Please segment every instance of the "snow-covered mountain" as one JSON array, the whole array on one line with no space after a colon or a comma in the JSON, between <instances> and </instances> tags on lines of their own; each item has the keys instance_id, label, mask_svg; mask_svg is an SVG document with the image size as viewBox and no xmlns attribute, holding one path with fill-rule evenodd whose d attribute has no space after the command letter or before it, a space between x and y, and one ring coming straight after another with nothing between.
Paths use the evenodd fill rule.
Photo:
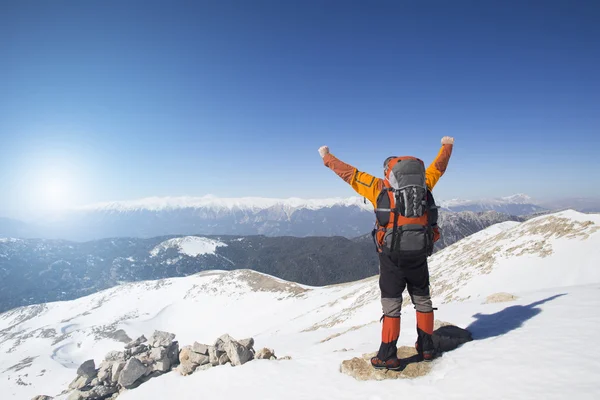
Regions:
<instances>
[{"instance_id":1,"label":"snow-covered mountain","mask_svg":"<svg viewBox=\"0 0 600 400\"><path fill-rule=\"evenodd\" d=\"M126 282L184 276L211 269L233 269L248 268L300 283L312 285L323 285L347 282L367 277L378 272L378 264L371 233L351 241L342 237L312 237L218 236L206 237L194 236L160 237L147 239L129 238L105 239L82 243L57 240L31 239L0 240L0 312L20 306L52 301L73 299ZM495 223L519 219L492 211L483 213L464 212L440 214L441 238L435 246L438 250Z\"/></svg>"},{"instance_id":2,"label":"snow-covered mountain","mask_svg":"<svg viewBox=\"0 0 600 400\"><path fill-rule=\"evenodd\" d=\"M312 200L290 199L259 199L255 198L225 199L211 197L187 198L154 198L137 201L105 203L87 207L63 215L59 218L14 230L14 225L0 224L0 237L42 238L84 241L118 237L146 238L168 235L251 235L306 237L311 236L341 236L352 238L369 233L374 225L373 209L360 198ZM489 227L490 215L481 216L480 221L474 221L478 216L468 214L463 217L459 216L447 220L467 220L475 222L464 232L473 233L476 226ZM461 229L448 228L448 238L462 238ZM498 216L490 222L499 222L515 217Z\"/></svg>"},{"instance_id":3,"label":"snow-covered mountain","mask_svg":"<svg viewBox=\"0 0 600 400\"><path fill-rule=\"evenodd\" d=\"M358 243L342 237L309 237L305 238L252 236L245 237L229 236L200 237L196 236L179 236L144 239L128 238L106 239L83 243L53 240L29 239L0 239L0 312L20 306L60 300L68 300L87 295L127 282L186 276L202 271L215 269L228 270L249 268L285 279L312 285L326 285L361 279L377 273L378 267L377 259L372 242Z\"/></svg>"},{"instance_id":4,"label":"snow-covered mountain","mask_svg":"<svg viewBox=\"0 0 600 400\"><path fill-rule=\"evenodd\" d=\"M494 211L516 216L525 215L529 215L538 212L548 210L540 205L530 197L524 194L517 194L511 196L496 198L476 200L463 200L459 199L445 200L440 201L440 206L447 210L455 212L466 211L478 212L487 211Z\"/></svg>"},{"instance_id":5,"label":"snow-covered mountain","mask_svg":"<svg viewBox=\"0 0 600 400\"><path fill-rule=\"evenodd\" d=\"M593 344L600 324L598 291L600 287L600 216L567 211L520 222L507 222L487 228L435 254L430 261L432 285L437 318L470 328L476 340L434 362L431 374L413 381L360 382L338 372L342 360L377 350L380 336L380 309L377 277L329 287L307 287L248 270L206 272L186 277L126 284L76 300L23 307L0 315L0 390L4 398L27 399L39 394L58 395L74 377L77 366L87 358L101 360L108 351L121 347L123 341L158 329L175 332L180 343L210 342L226 331L235 337L255 337L256 347L273 347L279 355L290 355L292 360L284 362L257 361L237 368L213 368L185 378L170 372L118 397L127 400L168 398L193 399L211 392L223 397L313 399L394 399L401 396L415 396L424 391L437 398L527 399L532 398L559 399L575 396L584 399L596 399L600 394L594 377L600 365L600 351ZM403 316L400 344L411 346L415 340L413 311L407 302ZM491 303L485 299L499 292L509 292L508 303ZM198 246L180 242L174 244L184 251L197 251ZM585 356L575 357L575 349L585 349Z\"/></svg>"}]
</instances>

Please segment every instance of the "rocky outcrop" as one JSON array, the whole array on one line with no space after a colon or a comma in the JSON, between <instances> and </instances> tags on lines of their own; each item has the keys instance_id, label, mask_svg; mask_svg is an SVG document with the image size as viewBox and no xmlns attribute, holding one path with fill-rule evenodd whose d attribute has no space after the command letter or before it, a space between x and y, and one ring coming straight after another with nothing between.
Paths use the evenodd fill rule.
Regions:
<instances>
[{"instance_id":1,"label":"rocky outcrop","mask_svg":"<svg viewBox=\"0 0 600 400\"><path fill-rule=\"evenodd\" d=\"M191 346L187 346L183 348L179 356L180 365L178 371L183 375L189 375L199 369L205 369L216 366L230 364L233 366L240 366L255 358L254 339L250 338L237 341L229 335L225 334L218 338L213 345L200 344L196 342Z\"/></svg>"},{"instance_id":2,"label":"rocky outcrop","mask_svg":"<svg viewBox=\"0 0 600 400\"><path fill-rule=\"evenodd\" d=\"M108 353L97 369L94 360L85 361L78 369L76 377L68 387L71 391L67 400L100 400L115 399L123 390L134 388L154 377L166 373L179 364L179 344L175 340L175 335L167 332L155 331L149 341L143 335L125 345L124 351L112 351ZM35 400L48 400L39 395Z\"/></svg>"},{"instance_id":3,"label":"rocky outcrop","mask_svg":"<svg viewBox=\"0 0 600 400\"><path fill-rule=\"evenodd\" d=\"M110 351L96 369L95 360L89 360L83 363L77 370L77 376L69 386L70 393L66 400L115 400L122 391L135 388L152 378L169 372L175 369L182 375L187 375L219 365L231 364L231 366L240 366L255 358L254 339L250 338L238 341L226 334L218 338L212 346L196 342L192 345L185 346L180 350L174 334L156 330L149 340L144 335L127 343L123 351ZM265 348L259 352L258 357L272 360L276 359L273 350ZM53 400L47 396L38 396L32 400Z\"/></svg>"}]
</instances>

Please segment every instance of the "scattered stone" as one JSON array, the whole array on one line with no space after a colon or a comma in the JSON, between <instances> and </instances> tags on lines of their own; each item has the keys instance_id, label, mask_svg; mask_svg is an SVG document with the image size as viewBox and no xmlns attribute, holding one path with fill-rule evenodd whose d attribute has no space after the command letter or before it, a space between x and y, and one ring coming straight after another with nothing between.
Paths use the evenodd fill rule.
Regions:
<instances>
[{"instance_id":1,"label":"scattered stone","mask_svg":"<svg viewBox=\"0 0 600 400\"><path fill-rule=\"evenodd\" d=\"M124 352L116 351L110 351L105 357L105 361L126 361L125 353Z\"/></svg>"},{"instance_id":2,"label":"scattered stone","mask_svg":"<svg viewBox=\"0 0 600 400\"><path fill-rule=\"evenodd\" d=\"M92 378L96 376L96 372L95 363L93 359L85 361L78 369L77 372L78 377L79 376L92 377Z\"/></svg>"},{"instance_id":3,"label":"scattered stone","mask_svg":"<svg viewBox=\"0 0 600 400\"><path fill-rule=\"evenodd\" d=\"M215 366L219 365L219 360L220 356L224 353L222 351L220 352L217 350L215 346L209 346L209 361L211 365Z\"/></svg>"},{"instance_id":4,"label":"scattered stone","mask_svg":"<svg viewBox=\"0 0 600 400\"><path fill-rule=\"evenodd\" d=\"M253 350L254 343L254 339L252 338L247 338L249 339L244 339L239 341L239 344L248 349Z\"/></svg>"},{"instance_id":5,"label":"scattered stone","mask_svg":"<svg viewBox=\"0 0 600 400\"><path fill-rule=\"evenodd\" d=\"M135 382L147 372L147 367L140 361L136 358L132 358L128 360L120 374L118 381L119 384L125 388L129 389L133 386Z\"/></svg>"},{"instance_id":6,"label":"scattered stone","mask_svg":"<svg viewBox=\"0 0 600 400\"><path fill-rule=\"evenodd\" d=\"M518 297L509 293L501 292L500 293L496 293L491 295L487 297L485 302L483 303L486 304L497 303L514 301L518 299Z\"/></svg>"},{"instance_id":7,"label":"scattered stone","mask_svg":"<svg viewBox=\"0 0 600 400\"><path fill-rule=\"evenodd\" d=\"M290 356L285 356L278 359L279 360L292 360L292 357Z\"/></svg>"},{"instance_id":8,"label":"scattered stone","mask_svg":"<svg viewBox=\"0 0 600 400\"><path fill-rule=\"evenodd\" d=\"M105 386L101 385L93 387L90 391L81 393L82 397L87 400L105 399L109 396L113 395L113 394L118 392L118 388L114 386Z\"/></svg>"},{"instance_id":9,"label":"scattered stone","mask_svg":"<svg viewBox=\"0 0 600 400\"><path fill-rule=\"evenodd\" d=\"M208 355L209 347L208 345L197 343L199 342L194 342L193 347L192 345L192 350L196 353L204 355Z\"/></svg>"},{"instance_id":10,"label":"scattered stone","mask_svg":"<svg viewBox=\"0 0 600 400\"><path fill-rule=\"evenodd\" d=\"M177 370L180 374L184 376L192 374L196 369L198 366L189 362L181 362L177 368Z\"/></svg>"},{"instance_id":11,"label":"scattered stone","mask_svg":"<svg viewBox=\"0 0 600 400\"><path fill-rule=\"evenodd\" d=\"M69 386L69 390L70 389L76 390L81 389L89 385L94 378L93 377L85 376L77 376L71 383Z\"/></svg>"},{"instance_id":12,"label":"scattered stone","mask_svg":"<svg viewBox=\"0 0 600 400\"><path fill-rule=\"evenodd\" d=\"M160 331L155 331L149 340L150 346L155 347L170 347L173 342L176 335L171 333Z\"/></svg>"},{"instance_id":13,"label":"scattered stone","mask_svg":"<svg viewBox=\"0 0 600 400\"><path fill-rule=\"evenodd\" d=\"M247 348L243 346L239 343L233 340L225 344L225 350L229 360L233 366L240 366L253 359L254 357L253 353Z\"/></svg>"},{"instance_id":14,"label":"scattered stone","mask_svg":"<svg viewBox=\"0 0 600 400\"><path fill-rule=\"evenodd\" d=\"M143 335L125 345L125 349L130 349L138 346L141 344L146 342L147 340L145 336Z\"/></svg>"},{"instance_id":15,"label":"scattered stone","mask_svg":"<svg viewBox=\"0 0 600 400\"><path fill-rule=\"evenodd\" d=\"M33 398L31 399L33 400L53 400L53 397L45 395L39 395Z\"/></svg>"},{"instance_id":16,"label":"scattered stone","mask_svg":"<svg viewBox=\"0 0 600 400\"><path fill-rule=\"evenodd\" d=\"M98 382L105 382L109 381L111 377L112 367L113 364L109 362L105 361L103 361L100 365L98 372L97 379ZM95 386L93 380L91 384L90 385Z\"/></svg>"},{"instance_id":17,"label":"scattered stone","mask_svg":"<svg viewBox=\"0 0 600 400\"><path fill-rule=\"evenodd\" d=\"M118 361L112 364L111 373L111 382L116 383L117 383L121 372L125 366L125 362L123 361Z\"/></svg>"},{"instance_id":18,"label":"scattered stone","mask_svg":"<svg viewBox=\"0 0 600 400\"><path fill-rule=\"evenodd\" d=\"M273 357L277 358L276 357L274 352L272 349L264 348L260 350L255 354L256 359L270 359Z\"/></svg>"},{"instance_id":19,"label":"scattered stone","mask_svg":"<svg viewBox=\"0 0 600 400\"><path fill-rule=\"evenodd\" d=\"M229 335L227 334L224 334L216 340L214 345L217 351L220 352L225 352L225 345L230 342L235 340Z\"/></svg>"},{"instance_id":20,"label":"scattered stone","mask_svg":"<svg viewBox=\"0 0 600 400\"><path fill-rule=\"evenodd\" d=\"M146 352L148 350L148 346L144 344L142 344L131 349L131 353L130 356L135 356L142 353Z\"/></svg>"},{"instance_id":21,"label":"scattered stone","mask_svg":"<svg viewBox=\"0 0 600 400\"><path fill-rule=\"evenodd\" d=\"M208 363L210 364L207 364L200 366L196 368L196 371L202 371L207 370L211 368L213 368L212 364Z\"/></svg>"},{"instance_id":22,"label":"scattered stone","mask_svg":"<svg viewBox=\"0 0 600 400\"><path fill-rule=\"evenodd\" d=\"M148 358L153 361L151 368L151 372L157 372L155 371L163 372L167 372L171 367L171 363L170 359L168 355L168 350L162 346L157 348L153 348L148 354ZM207 359L208 361L208 356L205 356Z\"/></svg>"},{"instance_id":23,"label":"scattered stone","mask_svg":"<svg viewBox=\"0 0 600 400\"><path fill-rule=\"evenodd\" d=\"M224 365L230 362L230 360L227 354L225 353L223 353L219 358L218 365Z\"/></svg>"},{"instance_id":24,"label":"scattered stone","mask_svg":"<svg viewBox=\"0 0 600 400\"><path fill-rule=\"evenodd\" d=\"M167 355L170 361L171 365L177 365L179 362L179 343L175 340L167 350Z\"/></svg>"},{"instance_id":25,"label":"scattered stone","mask_svg":"<svg viewBox=\"0 0 600 400\"><path fill-rule=\"evenodd\" d=\"M74 390L68 397L67 400L84 400L84 398L82 394L83 393L78 390Z\"/></svg>"}]
</instances>

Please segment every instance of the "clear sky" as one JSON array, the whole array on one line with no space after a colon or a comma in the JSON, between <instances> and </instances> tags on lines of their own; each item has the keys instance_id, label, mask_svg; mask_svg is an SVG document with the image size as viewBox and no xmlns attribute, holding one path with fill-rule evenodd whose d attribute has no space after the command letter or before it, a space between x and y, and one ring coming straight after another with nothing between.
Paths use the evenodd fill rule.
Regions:
<instances>
[{"instance_id":1,"label":"clear sky","mask_svg":"<svg viewBox=\"0 0 600 400\"><path fill-rule=\"evenodd\" d=\"M460 1L289 1L29 1L5 0L0 5L0 216L18 216L38 210L43 203L71 205L154 196L189 196L345 197L353 195L351 189L323 166L316 149L325 143L337 157L373 174L380 174L382 161L389 155L416 155L429 164L438 151L441 136L450 135L457 139L448 171L436 189L438 198L473 198L499 196L522 192L538 197L600 196L600 1Z\"/></svg>"}]
</instances>

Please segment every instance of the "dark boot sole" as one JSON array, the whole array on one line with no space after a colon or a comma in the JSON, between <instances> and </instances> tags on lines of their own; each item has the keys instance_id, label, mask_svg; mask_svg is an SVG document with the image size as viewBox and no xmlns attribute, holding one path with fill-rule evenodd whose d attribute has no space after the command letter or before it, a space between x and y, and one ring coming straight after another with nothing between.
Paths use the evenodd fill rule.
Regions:
<instances>
[{"instance_id":1,"label":"dark boot sole","mask_svg":"<svg viewBox=\"0 0 600 400\"><path fill-rule=\"evenodd\" d=\"M373 368L379 370L387 370L396 371L400 371L403 369L402 366L400 366L393 368L388 367L384 366L376 366L372 365Z\"/></svg>"}]
</instances>

